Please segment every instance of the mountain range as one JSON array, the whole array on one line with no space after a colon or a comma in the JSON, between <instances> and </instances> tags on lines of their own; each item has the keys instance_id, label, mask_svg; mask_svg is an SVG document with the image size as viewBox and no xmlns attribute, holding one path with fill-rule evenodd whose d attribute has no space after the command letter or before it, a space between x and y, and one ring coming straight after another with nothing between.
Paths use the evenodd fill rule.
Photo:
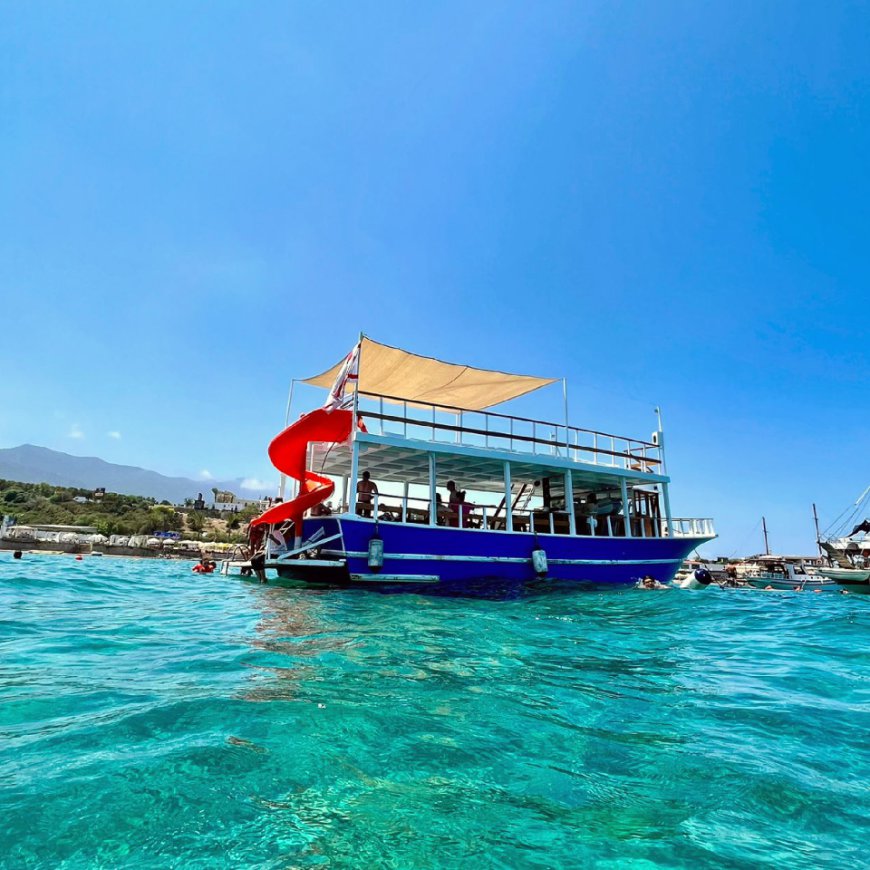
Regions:
<instances>
[{"instance_id":1,"label":"mountain range","mask_svg":"<svg viewBox=\"0 0 870 870\"><path fill-rule=\"evenodd\" d=\"M209 502L213 486L223 491L228 490L242 497L253 498L264 494L258 491L247 491L242 488L243 478L227 481L208 480L204 481L181 477L172 477L139 467L114 464L96 457L76 456L30 444L26 444L11 448L0 448L0 479L31 483L46 483L58 486L92 489L103 487L109 492L152 497L160 501L167 500L173 503L181 503L188 498L195 498L201 491Z\"/></svg>"}]
</instances>

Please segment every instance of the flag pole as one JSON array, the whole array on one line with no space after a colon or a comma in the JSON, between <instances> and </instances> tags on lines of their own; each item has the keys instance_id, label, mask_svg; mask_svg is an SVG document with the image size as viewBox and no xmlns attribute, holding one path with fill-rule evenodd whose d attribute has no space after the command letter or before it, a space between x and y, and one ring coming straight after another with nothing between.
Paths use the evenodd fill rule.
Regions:
<instances>
[{"instance_id":1,"label":"flag pole","mask_svg":"<svg viewBox=\"0 0 870 870\"><path fill-rule=\"evenodd\" d=\"M284 427L286 429L289 425L291 409L296 379L292 379L291 382L287 401L286 405ZM280 479L278 495L279 499L284 500L286 485L286 475L282 473Z\"/></svg>"}]
</instances>

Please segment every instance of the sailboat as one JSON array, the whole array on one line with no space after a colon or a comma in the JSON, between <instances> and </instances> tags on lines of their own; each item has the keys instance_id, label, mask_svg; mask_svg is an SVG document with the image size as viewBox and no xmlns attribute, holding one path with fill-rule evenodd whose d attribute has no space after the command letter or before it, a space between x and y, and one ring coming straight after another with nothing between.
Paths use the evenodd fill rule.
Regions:
<instances>
[{"instance_id":1,"label":"sailboat","mask_svg":"<svg viewBox=\"0 0 870 870\"><path fill-rule=\"evenodd\" d=\"M838 587L834 581L815 572L810 574L803 564L797 564L780 556L772 555L770 551L766 518L762 516L762 526L765 550L765 555L756 557L754 560L758 567L745 575L746 583L752 588L782 591L811 591L834 590Z\"/></svg>"},{"instance_id":2,"label":"sailboat","mask_svg":"<svg viewBox=\"0 0 870 870\"><path fill-rule=\"evenodd\" d=\"M870 518L870 486L868 486L853 504L842 513L823 534L819 533L818 518L813 504L818 544L821 552L826 556L829 564L818 569L818 573L837 582L851 591L870 593Z\"/></svg>"}]
</instances>

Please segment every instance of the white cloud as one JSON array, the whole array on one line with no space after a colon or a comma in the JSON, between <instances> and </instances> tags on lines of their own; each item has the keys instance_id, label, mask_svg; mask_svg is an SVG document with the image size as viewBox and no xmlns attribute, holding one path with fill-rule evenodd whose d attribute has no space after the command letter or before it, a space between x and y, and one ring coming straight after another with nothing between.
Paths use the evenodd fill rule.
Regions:
<instances>
[{"instance_id":1,"label":"white cloud","mask_svg":"<svg viewBox=\"0 0 870 870\"><path fill-rule=\"evenodd\" d=\"M265 481L254 478L244 478L240 485L242 489L250 491L269 491L275 488L275 484L274 481Z\"/></svg>"},{"instance_id":2,"label":"white cloud","mask_svg":"<svg viewBox=\"0 0 870 870\"><path fill-rule=\"evenodd\" d=\"M83 431L78 423L73 423L70 428L68 435L69 438L78 439L83 439L85 436Z\"/></svg>"},{"instance_id":3,"label":"white cloud","mask_svg":"<svg viewBox=\"0 0 870 870\"><path fill-rule=\"evenodd\" d=\"M122 438L120 431L112 430L107 433L108 437L112 439L119 440Z\"/></svg>"},{"instance_id":4,"label":"white cloud","mask_svg":"<svg viewBox=\"0 0 870 870\"><path fill-rule=\"evenodd\" d=\"M202 469L199 473L199 478L206 481L215 479L211 472L207 469Z\"/></svg>"}]
</instances>

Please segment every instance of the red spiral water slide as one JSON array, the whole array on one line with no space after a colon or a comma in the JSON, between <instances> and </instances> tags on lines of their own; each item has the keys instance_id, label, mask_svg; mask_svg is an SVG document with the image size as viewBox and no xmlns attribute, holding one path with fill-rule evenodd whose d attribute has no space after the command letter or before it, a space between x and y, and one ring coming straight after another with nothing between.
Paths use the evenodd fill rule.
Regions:
<instances>
[{"instance_id":1,"label":"red spiral water slide","mask_svg":"<svg viewBox=\"0 0 870 870\"><path fill-rule=\"evenodd\" d=\"M334 482L306 468L308 447L311 442L342 443L350 437L353 423L353 414L351 410L319 408L304 415L274 438L268 449L270 459L275 467L284 474L300 482L299 494L292 500L274 506L252 521L252 526L264 524L279 524L293 519L299 536L304 512L310 508L325 501L334 493Z\"/></svg>"}]
</instances>

